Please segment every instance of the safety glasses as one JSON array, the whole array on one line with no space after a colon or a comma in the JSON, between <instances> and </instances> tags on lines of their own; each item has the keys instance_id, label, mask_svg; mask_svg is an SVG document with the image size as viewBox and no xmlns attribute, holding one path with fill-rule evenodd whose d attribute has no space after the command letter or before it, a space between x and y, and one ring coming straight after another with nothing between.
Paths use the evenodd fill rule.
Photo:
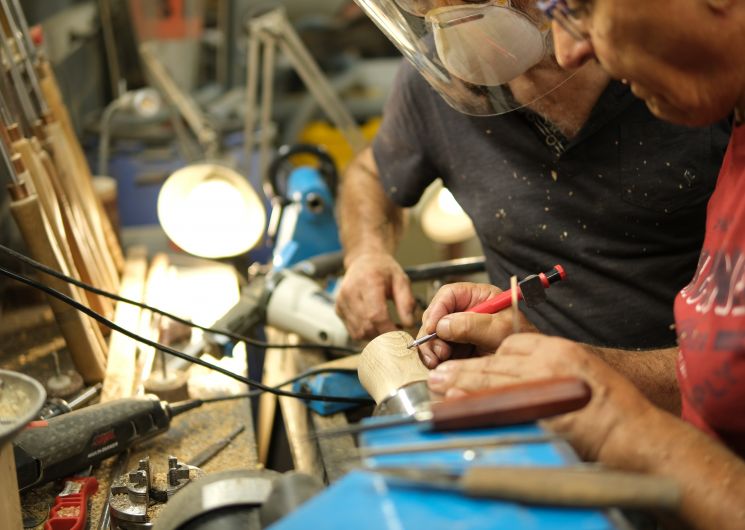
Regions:
<instances>
[{"instance_id":1,"label":"safety glasses","mask_svg":"<svg viewBox=\"0 0 745 530\"><path fill-rule=\"evenodd\" d=\"M587 37L587 32L583 28L582 18L588 14L589 6L589 2L578 2L570 0L539 0L536 4L539 9L543 12L548 19L554 20L568 33L578 41L584 41Z\"/></svg>"}]
</instances>

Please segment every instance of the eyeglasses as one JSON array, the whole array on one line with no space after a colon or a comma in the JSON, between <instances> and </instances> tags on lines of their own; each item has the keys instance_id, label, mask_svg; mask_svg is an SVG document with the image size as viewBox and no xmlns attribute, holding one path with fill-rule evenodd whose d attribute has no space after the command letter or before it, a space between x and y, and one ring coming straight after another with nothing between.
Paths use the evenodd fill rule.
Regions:
<instances>
[{"instance_id":1,"label":"eyeglasses","mask_svg":"<svg viewBox=\"0 0 745 530\"><path fill-rule=\"evenodd\" d=\"M540 0L535 4L549 19L557 21L561 27L574 38L580 41L587 39L587 33L582 24L581 19L589 14L590 2L578 2L570 0ZM579 4L571 6L568 3Z\"/></svg>"}]
</instances>

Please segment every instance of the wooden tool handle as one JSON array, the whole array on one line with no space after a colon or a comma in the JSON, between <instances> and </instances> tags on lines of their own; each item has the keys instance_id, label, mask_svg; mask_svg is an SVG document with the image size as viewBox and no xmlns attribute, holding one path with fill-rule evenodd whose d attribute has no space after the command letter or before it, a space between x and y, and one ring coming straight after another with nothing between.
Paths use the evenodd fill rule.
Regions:
<instances>
[{"instance_id":1,"label":"wooden tool handle","mask_svg":"<svg viewBox=\"0 0 745 530\"><path fill-rule=\"evenodd\" d=\"M75 309L56 298L49 297L49 302L77 369L87 383L101 382L104 376L105 355L101 345L103 340L98 329L94 328L90 320ZM34 194L23 199L11 202L10 208L28 248L35 259L49 267L66 272L66 268L62 259L61 254L50 234L39 204L38 199ZM47 277L45 281L49 286L79 301L84 298L72 285L53 277Z\"/></svg>"},{"instance_id":2,"label":"wooden tool handle","mask_svg":"<svg viewBox=\"0 0 745 530\"><path fill-rule=\"evenodd\" d=\"M48 61L42 60L37 67L41 89L54 118L60 125L66 138L70 154L75 163L76 171L73 176L77 178L77 182L88 203L90 208L87 212L97 224L93 227L100 230L113 260L118 271L122 271L124 264L124 257L112 225L104 212L100 201L93 190L91 173L83 152L72 125L72 121L63 100L56 77L52 68Z\"/></svg>"},{"instance_id":3,"label":"wooden tool handle","mask_svg":"<svg viewBox=\"0 0 745 530\"><path fill-rule=\"evenodd\" d=\"M607 507L676 510L680 503L680 488L674 480L668 478L632 473L589 469L541 468L517 467L510 468L494 467L473 467L467 469L459 482L465 493L472 496L502 499L544 505L600 508Z\"/></svg>"},{"instance_id":4,"label":"wooden tool handle","mask_svg":"<svg viewBox=\"0 0 745 530\"><path fill-rule=\"evenodd\" d=\"M46 170L58 201L62 217L62 222L70 249L74 266L79 275L79 279L88 284L105 288L109 287L104 283L95 259L96 254L94 249L89 246L91 242L89 235L84 232L84 225L71 204L60 182L55 168L51 159L45 151L41 151L38 155L39 161ZM110 319L113 314L113 304L109 299L86 290L85 294L91 308ZM102 334L108 334L108 328L101 327Z\"/></svg>"},{"instance_id":5,"label":"wooden tool handle","mask_svg":"<svg viewBox=\"0 0 745 530\"><path fill-rule=\"evenodd\" d=\"M433 430L454 430L521 423L570 412L579 409L591 400L591 389L583 380L573 377L538 380L501 387L471 394L464 397L432 404L433 420Z\"/></svg>"},{"instance_id":6,"label":"wooden tool handle","mask_svg":"<svg viewBox=\"0 0 745 530\"><path fill-rule=\"evenodd\" d=\"M378 403L406 384L427 379L428 369L424 366L419 357L416 349L408 349L408 345L413 339L409 334L403 331L394 331L378 336L367 345L359 357L358 374L361 383L374 399Z\"/></svg>"}]
</instances>

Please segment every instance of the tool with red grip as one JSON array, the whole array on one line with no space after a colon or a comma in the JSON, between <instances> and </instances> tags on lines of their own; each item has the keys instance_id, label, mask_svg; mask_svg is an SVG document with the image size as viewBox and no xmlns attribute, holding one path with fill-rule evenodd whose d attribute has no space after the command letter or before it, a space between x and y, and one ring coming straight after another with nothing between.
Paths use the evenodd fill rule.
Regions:
<instances>
[{"instance_id":1,"label":"tool with red grip","mask_svg":"<svg viewBox=\"0 0 745 530\"><path fill-rule=\"evenodd\" d=\"M552 284L566 278L566 273L562 265L556 265L547 272L529 276L518 282L517 291L517 299L525 302L528 307L533 307L546 300L545 290ZM512 298L512 289L508 289L495 297L487 300L465 311L484 314L495 314L511 306ZM407 347L414 348L436 337L436 332L412 341Z\"/></svg>"},{"instance_id":2,"label":"tool with red grip","mask_svg":"<svg viewBox=\"0 0 745 530\"><path fill-rule=\"evenodd\" d=\"M98 491L98 483L95 477L69 478L63 490L56 498L55 503L51 509L49 518L44 526L44 530L84 530L87 526L88 499Z\"/></svg>"}]
</instances>

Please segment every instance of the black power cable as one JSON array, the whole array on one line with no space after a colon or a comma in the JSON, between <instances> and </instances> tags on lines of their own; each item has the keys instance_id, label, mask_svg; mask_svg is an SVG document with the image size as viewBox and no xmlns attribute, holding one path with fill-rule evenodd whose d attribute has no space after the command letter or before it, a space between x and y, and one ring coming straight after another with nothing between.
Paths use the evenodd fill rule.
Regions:
<instances>
[{"instance_id":1,"label":"black power cable","mask_svg":"<svg viewBox=\"0 0 745 530\"><path fill-rule=\"evenodd\" d=\"M349 368L319 368L306 371L273 387L275 390L311 376L326 373L341 373L356 374L358 370ZM265 392L261 390L255 390L245 393L237 394L200 399L200 403L210 403L226 401L245 398L253 398ZM374 401L370 399L366 402L372 404Z\"/></svg>"},{"instance_id":2,"label":"black power cable","mask_svg":"<svg viewBox=\"0 0 745 530\"><path fill-rule=\"evenodd\" d=\"M135 301L101 289L66 275L1 244L0 250L39 271L98 295L117 301L133 305L156 313L188 326L228 337L235 340L245 342L255 347L278 349L322 349L355 354L360 352L356 349L341 346L310 344L272 344L228 331L202 326L168 312L141 302Z\"/></svg>"},{"instance_id":3,"label":"black power cable","mask_svg":"<svg viewBox=\"0 0 745 530\"><path fill-rule=\"evenodd\" d=\"M338 396L330 396L291 392L268 386L216 365L197 357L192 356L141 336L120 326L93 310L62 293L37 281L4 268L0 266L0 273L20 282L40 290L62 301L110 328L137 341L174 356L217 372L262 391L277 395L315 401L363 404L369 403L370 399L363 399Z\"/></svg>"}]
</instances>

